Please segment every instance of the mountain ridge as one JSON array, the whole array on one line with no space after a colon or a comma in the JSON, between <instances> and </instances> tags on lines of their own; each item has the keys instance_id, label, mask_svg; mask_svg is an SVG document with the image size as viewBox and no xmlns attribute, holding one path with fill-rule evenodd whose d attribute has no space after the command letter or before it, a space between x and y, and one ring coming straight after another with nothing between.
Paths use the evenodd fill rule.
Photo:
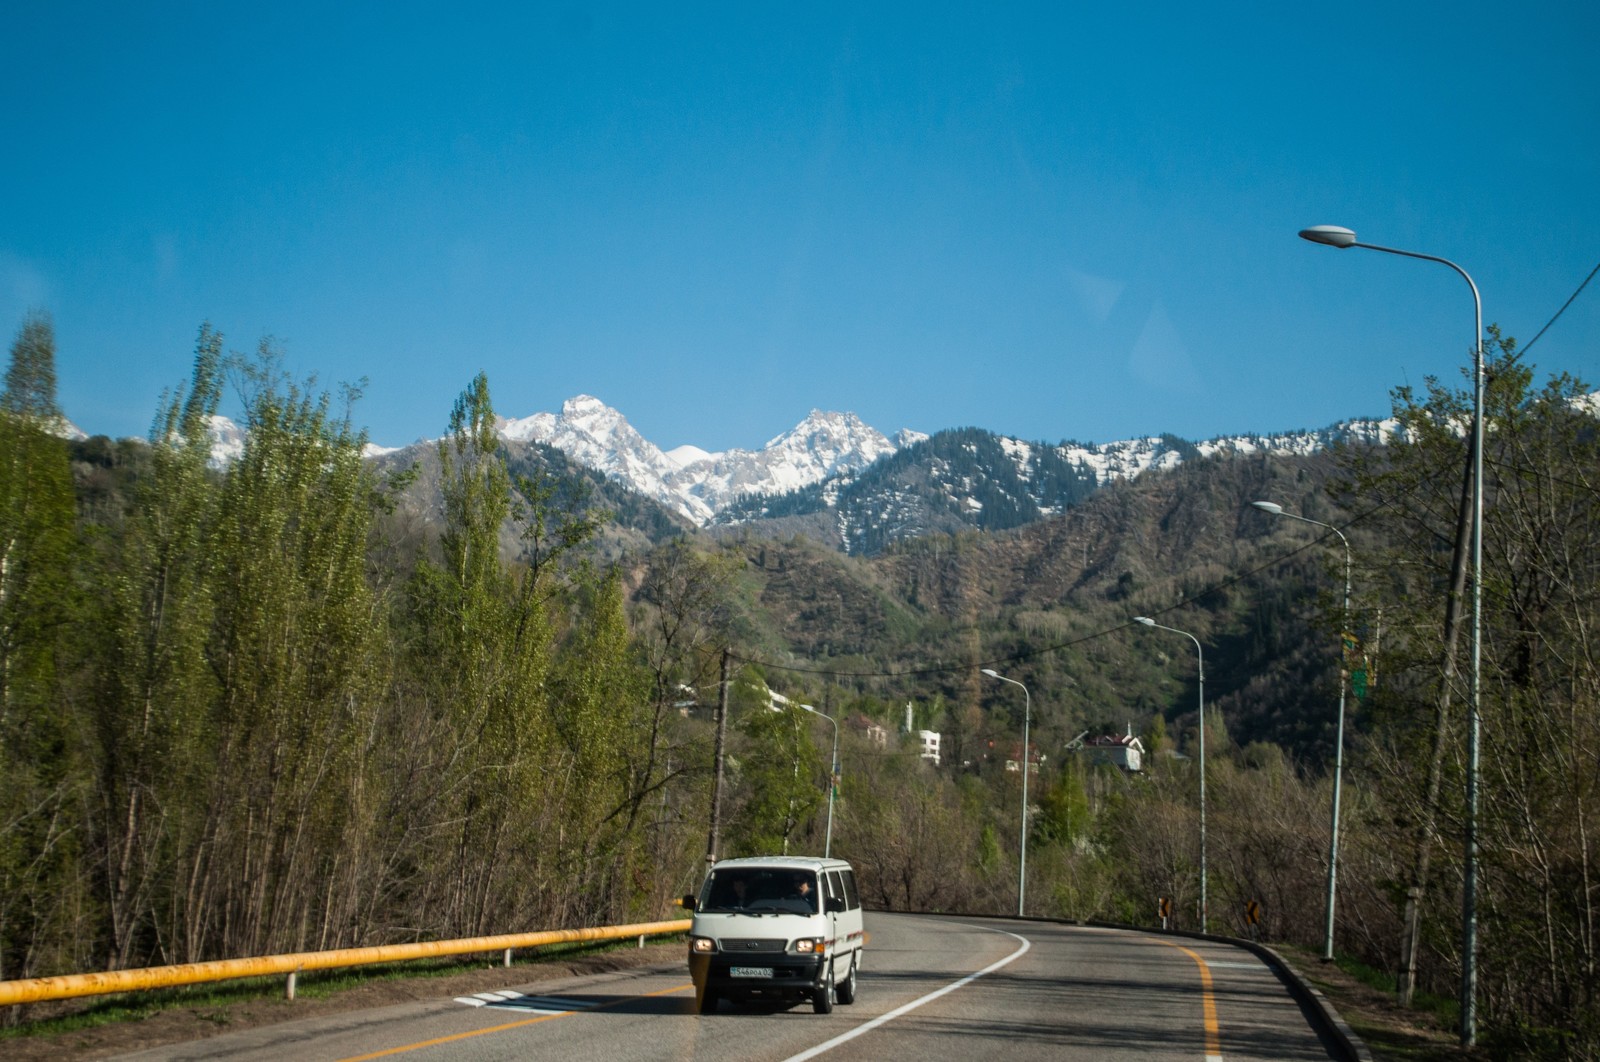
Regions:
<instances>
[{"instance_id":1,"label":"mountain ridge","mask_svg":"<svg viewBox=\"0 0 1600 1062\"><path fill-rule=\"evenodd\" d=\"M928 435L903 429L890 437L852 414L813 409L805 419L756 450L734 449L713 453L688 444L665 452L636 430L623 414L590 394L567 398L559 411L498 420L498 431L508 445L549 448L588 473L659 506L692 527L721 533L741 527L762 535L803 533L851 554L874 554L911 537L969 529L1000 531L1061 514L1104 486L1210 457L1265 455L1308 457L1342 444L1379 445L1399 430L1393 420L1353 419L1318 429L1269 434L1237 433L1194 443L1166 433L1107 443L1026 441L976 428L948 429ZM228 417L213 416L214 463L223 464L241 453L246 433ZM404 448L366 447L370 459L401 463L437 442L421 440ZM653 516L642 522L652 536L667 525ZM635 504L623 502L620 508L642 513Z\"/></svg>"},{"instance_id":2,"label":"mountain ridge","mask_svg":"<svg viewBox=\"0 0 1600 1062\"><path fill-rule=\"evenodd\" d=\"M1092 488L1199 457L1265 453L1307 457L1342 442L1380 443L1395 431L1393 420L1353 419L1318 430L1271 434L1241 433L1195 443L1160 434L1105 444L1064 441L1058 445L1020 440L977 429L951 429L931 436L903 429L891 438L853 414L815 410L793 428L772 438L759 450L734 449L713 454L689 445L665 452L638 433L622 414L592 395L580 395L565 401L560 414L544 412L523 418L501 419L500 431L506 439L540 443L562 451L579 463L625 484L703 527L767 516L751 500L790 498L818 487L819 506L832 505L871 468L888 458L954 432L978 432L997 441L1021 482L1038 478L1042 470L1072 470L1069 478ZM1055 514L1072 501L1047 493L1034 501L1031 519Z\"/></svg>"}]
</instances>

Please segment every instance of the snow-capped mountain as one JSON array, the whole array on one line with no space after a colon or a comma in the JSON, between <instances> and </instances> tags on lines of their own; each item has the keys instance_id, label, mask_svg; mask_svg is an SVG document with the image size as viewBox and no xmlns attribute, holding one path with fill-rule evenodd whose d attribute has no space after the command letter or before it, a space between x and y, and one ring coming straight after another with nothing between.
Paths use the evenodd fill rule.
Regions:
<instances>
[{"instance_id":1,"label":"snow-capped mountain","mask_svg":"<svg viewBox=\"0 0 1600 1062\"><path fill-rule=\"evenodd\" d=\"M210 418L208 427L212 442L211 449L211 462L213 466L221 467L243 455L246 438L245 430L228 417L214 413Z\"/></svg>"},{"instance_id":2,"label":"snow-capped mountain","mask_svg":"<svg viewBox=\"0 0 1600 1062\"><path fill-rule=\"evenodd\" d=\"M782 494L835 477L852 475L922 436L902 431L894 442L853 414L813 411L805 420L755 451L735 449L713 454L688 445L666 453L640 435L623 415L592 396L581 395L565 401L560 414L540 413L527 418L503 420L499 429L506 439L537 442L557 448L578 462L621 481L703 526L741 494Z\"/></svg>"},{"instance_id":3,"label":"snow-capped mountain","mask_svg":"<svg viewBox=\"0 0 1600 1062\"><path fill-rule=\"evenodd\" d=\"M850 554L874 554L901 540L968 529L1003 531L1063 513L1112 481L1130 479L1151 471L1172 469L1188 460L1217 455L1309 456L1341 442L1381 442L1394 432L1390 422L1354 421L1317 431L1268 436L1246 435L1220 438L1197 444L1171 436L1154 436L1102 445L1030 443L973 428L944 431L905 447L849 478L836 478L783 494L752 495L737 499L718 512L715 524L736 525L767 521L805 521L807 534L822 534Z\"/></svg>"},{"instance_id":4,"label":"snow-capped mountain","mask_svg":"<svg viewBox=\"0 0 1600 1062\"><path fill-rule=\"evenodd\" d=\"M1255 434L1226 436L1191 444L1164 435L1094 445L1067 442L1055 447L1009 439L1001 440L1021 474L1043 449L1052 452L1066 463L1093 473L1099 484L1135 477L1149 470L1175 468L1190 453L1201 457L1267 454L1286 456L1309 456L1324 450L1335 443L1381 444L1393 437L1399 425L1392 420L1359 419L1340 423L1317 431L1301 431L1263 436Z\"/></svg>"},{"instance_id":5,"label":"snow-capped mountain","mask_svg":"<svg viewBox=\"0 0 1600 1062\"><path fill-rule=\"evenodd\" d=\"M1229 436L1194 444L1165 434L1105 444L1031 443L975 429L948 430L931 437L904 430L892 439L850 414L817 411L758 450L711 453L689 445L665 453L640 435L621 414L593 396L581 395L564 402L561 412L501 421L505 438L542 443L674 510L700 526L826 514L842 546L852 552L874 552L893 541L959 525L998 530L1059 513L1111 481L1133 478L1147 471L1172 468L1186 460L1221 454L1311 455L1340 441L1381 442L1395 430L1392 422L1354 421L1313 432Z\"/></svg>"},{"instance_id":6,"label":"snow-capped mountain","mask_svg":"<svg viewBox=\"0 0 1600 1062\"><path fill-rule=\"evenodd\" d=\"M1222 454L1308 456L1339 442L1382 443L1396 431L1392 421L1355 420L1317 431L1222 437L1194 444L1166 434L1104 444L1028 442L973 428L943 431L931 436L903 429L891 438L849 413L813 411L801 422L756 450L734 449L715 454L688 444L666 453L642 436L622 414L591 395L568 399L559 411L499 421L504 439L542 444L702 527L798 517L807 520L808 534L823 531L850 552L875 552L897 540L961 527L1000 530L1061 513L1107 483L1175 467L1186 460ZM228 417L217 415L211 421L212 463L221 468L242 454L246 432ZM367 455L376 458L397 451L368 445ZM83 434L63 419L61 435Z\"/></svg>"}]
</instances>

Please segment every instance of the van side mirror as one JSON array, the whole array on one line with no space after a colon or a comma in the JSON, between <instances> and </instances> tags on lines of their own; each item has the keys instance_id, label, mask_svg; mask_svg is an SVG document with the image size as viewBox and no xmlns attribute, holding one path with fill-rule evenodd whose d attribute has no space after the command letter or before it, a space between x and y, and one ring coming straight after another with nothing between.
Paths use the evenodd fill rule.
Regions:
<instances>
[{"instance_id":1,"label":"van side mirror","mask_svg":"<svg viewBox=\"0 0 1600 1062\"><path fill-rule=\"evenodd\" d=\"M691 894L685 894L680 901L680 905L685 909L691 912L695 911L695 896Z\"/></svg>"},{"instance_id":2,"label":"van side mirror","mask_svg":"<svg viewBox=\"0 0 1600 1062\"><path fill-rule=\"evenodd\" d=\"M844 898L835 896L836 897L829 897L826 902L826 911L831 914L837 914L845 912L846 908L846 902Z\"/></svg>"}]
</instances>

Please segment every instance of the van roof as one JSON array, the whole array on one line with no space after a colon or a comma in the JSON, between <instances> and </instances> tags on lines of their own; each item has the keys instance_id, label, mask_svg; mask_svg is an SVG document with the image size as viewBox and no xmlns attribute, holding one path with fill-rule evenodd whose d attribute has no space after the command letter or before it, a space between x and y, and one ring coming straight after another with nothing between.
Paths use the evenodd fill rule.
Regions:
<instances>
[{"instance_id":1,"label":"van roof","mask_svg":"<svg viewBox=\"0 0 1600 1062\"><path fill-rule=\"evenodd\" d=\"M720 869L738 867L804 870L817 871L831 869L850 869L850 863L840 859L809 856L760 856L726 859L717 861L712 868L713 871Z\"/></svg>"}]
</instances>

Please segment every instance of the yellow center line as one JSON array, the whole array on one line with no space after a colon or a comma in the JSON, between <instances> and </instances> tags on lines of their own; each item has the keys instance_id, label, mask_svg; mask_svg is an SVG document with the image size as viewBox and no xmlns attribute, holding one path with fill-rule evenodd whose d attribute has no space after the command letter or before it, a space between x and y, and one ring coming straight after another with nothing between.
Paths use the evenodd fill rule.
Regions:
<instances>
[{"instance_id":1,"label":"yellow center line","mask_svg":"<svg viewBox=\"0 0 1600 1062\"><path fill-rule=\"evenodd\" d=\"M690 984L647 993L640 997L630 997L577 1010L571 1010L520 1020L486 1028L445 1036L346 1058L339 1062L358 1062L406 1053L425 1048L519 1028L577 1013L585 1013L604 1009L637 999L677 993L694 987Z\"/></svg>"},{"instance_id":2,"label":"yellow center line","mask_svg":"<svg viewBox=\"0 0 1600 1062\"><path fill-rule=\"evenodd\" d=\"M1203 1012L1205 1032L1205 1062L1222 1062L1219 1031L1214 997L1212 976L1208 965L1198 953L1188 948L1160 938L1148 938L1183 952L1191 958L1199 968L1203 992Z\"/></svg>"}]
</instances>

